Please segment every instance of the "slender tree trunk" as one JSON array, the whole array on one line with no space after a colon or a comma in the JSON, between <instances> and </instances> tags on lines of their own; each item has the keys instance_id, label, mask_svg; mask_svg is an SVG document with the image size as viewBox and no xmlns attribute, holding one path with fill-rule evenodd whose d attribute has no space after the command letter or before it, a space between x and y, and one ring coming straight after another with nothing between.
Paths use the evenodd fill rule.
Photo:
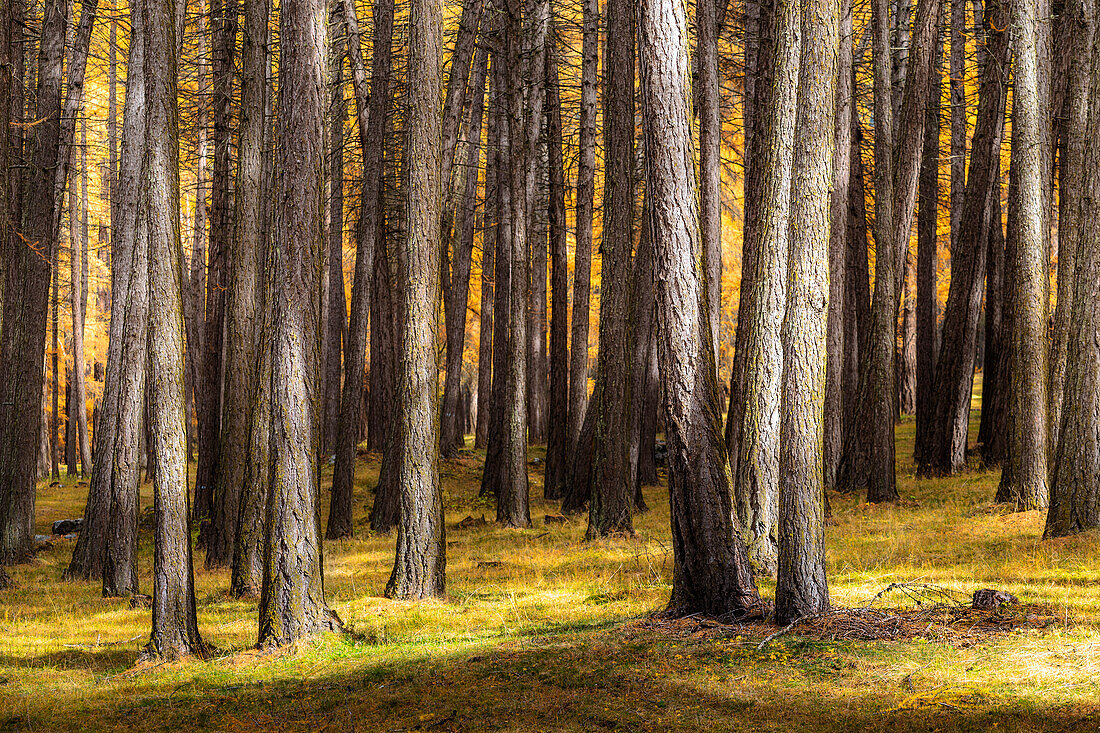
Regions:
<instances>
[{"instance_id":1,"label":"slender tree trunk","mask_svg":"<svg viewBox=\"0 0 1100 733\"><path fill-rule=\"evenodd\" d=\"M90 472L92 459L86 405L87 396L85 370L84 332L87 310L89 278L89 215L86 119L82 115L80 125L81 172L80 177L80 216L79 267L74 276L75 281L80 283L78 301L80 308L79 317L74 316L74 361L77 366L74 375L76 387L77 421L76 430L79 450L80 474L83 478Z\"/></svg>"},{"instance_id":2,"label":"slender tree trunk","mask_svg":"<svg viewBox=\"0 0 1100 733\"><path fill-rule=\"evenodd\" d=\"M780 422L778 568L776 592L776 622L785 623L829 608L824 539L823 424L826 377L826 353L830 239L829 230L837 110L836 103L840 4L834 0L805 0L802 11L802 56L800 68L792 185L800 193L791 203L789 260L787 264L787 301L782 327L783 353L782 401Z\"/></svg>"},{"instance_id":3,"label":"slender tree trunk","mask_svg":"<svg viewBox=\"0 0 1100 733\"><path fill-rule=\"evenodd\" d=\"M269 24L265 33L264 63L266 73L264 103L263 174L261 180L261 215L257 269L263 279L263 287L259 295L257 327L254 331L256 367L255 383L250 410L249 460L238 520L232 565L230 592L234 597L259 597L262 589L264 566L264 548L267 520L267 510L272 480L270 467L272 400L273 349L269 335L273 328L272 294L275 287L275 275L272 253L272 194L274 190L273 81L271 42L272 31Z\"/></svg>"},{"instance_id":4,"label":"slender tree trunk","mask_svg":"<svg viewBox=\"0 0 1100 733\"><path fill-rule=\"evenodd\" d=\"M60 381L59 364L60 345L59 338L59 246L54 246L50 266L52 274L51 316L52 341L50 350L52 399L50 419L51 467L50 477L55 482L60 480L59 463L60 459L59 404L59 385Z\"/></svg>"},{"instance_id":5,"label":"slender tree trunk","mask_svg":"<svg viewBox=\"0 0 1100 733\"><path fill-rule=\"evenodd\" d=\"M918 466L927 463L932 435L932 415L936 385L935 380L937 312L937 269L938 249L940 126L942 102L942 81L940 69L942 62L942 41L938 40L935 55L935 65L927 107L918 196L915 348L916 352L915 397L915 434L914 457Z\"/></svg>"},{"instance_id":6,"label":"slender tree trunk","mask_svg":"<svg viewBox=\"0 0 1100 733\"><path fill-rule=\"evenodd\" d=\"M1059 59L1069 66L1065 99L1056 121L1059 126L1059 180L1057 262L1057 300L1054 314L1051 350L1049 409L1051 451L1061 451L1059 445L1065 380L1068 376L1067 358L1074 315L1077 311L1075 299L1077 261L1083 228L1088 222L1081 214L1081 201L1086 170L1085 151L1090 101L1090 67L1085 61L1091 57L1096 9L1093 0L1070 0L1059 18L1055 40ZM1052 505L1054 501L1054 486L1052 482Z\"/></svg>"},{"instance_id":7,"label":"slender tree trunk","mask_svg":"<svg viewBox=\"0 0 1100 733\"><path fill-rule=\"evenodd\" d=\"M155 514L152 633L145 655L168 660L207 652L197 628L192 561L184 418L184 334L182 300L182 255L179 208L177 73L175 33L175 0L144 0L143 17L145 41L144 79L148 113L146 119L146 147L141 184L141 205L138 227L147 227L149 254L149 302L157 316L149 320L153 438Z\"/></svg>"},{"instance_id":8,"label":"slender tree trunk","mask_svg":"<svg viewBox=\"0 0 1100 733\"><path fill-rule=\"evenodd\" d=\"M641 488L643 484L652 484L655 476L650 473L648 464L643 468L643 462L651 459L654 451L655 435L651 436L646 428L655 421L656 405L649 402L654 392L650 383L650 355L655 346L656 316L656 299L654 293L656 289L652 219L647 198L642 207L642 227L631 273L631 292L633 336L630 353L631 408L629 423L630 476L632 481L634 511L648 510Z\"/></svg>"},{"instance_id":9,"label":"slender tree trunk","mask_svg":"<svg viewBox=\"0 0 1100 733\"><path fill-rule=\"evenodd\" d=\"M376 0L374 7L374 24L372 70L369 95L362 55L358 19L353 0L344 0L348 40L349 61L356 104L357 125L364 162L364 174L359 210L355 265L339 421L336 436L331 505L326 537L332 539L352 535L351 511L355 456L365 376L365 358L368 320L371 312L371 281L375 276L375 246L380 226L380 199L384 137L379 131L386 129L392 95L391 88L391 66L393 35L393 0ZM378 330L379 321L375 318L373 331ZM376 403L379 396L372 394L372 403ZM375 351L372 344L372 363Z\"/></svg>"},{"instance_id":10,"label":"slender tree trunk","mask_svg":"<svg viewBox=\"0 0 1100 733\"><path fill-rule=\"evenodd\" d=\"M591 498L588 537L633 532L632 514L634 490L629 451L630 421L630 359L632 338L630 291L633 241L634 183L634 101L635 19L632 4L626 0L608 0L606 46L604 56L604 95L603 114L606 155L604 182L599 348L596 382L592 397L595 431L591 466L589 476Z\"/></svg>"},{"instance_id":11,"label":"slender tree trunk","mask_svg":"<svg viewBox=\"0 0 1100 733\"><path fill-rule=\"evenodd\" d=\"M467 119L462 148L457 154L459 162L455 174L457 180L450 186L452 195L446 203L448 210L442 217L444 243L451 243L454 252L449 294L445 302L446 361L440 439L442 456L452 458L464 445L463 412L461 408L462 372L470 275L472 264L477 199L476 195L480 163L481 137L488 58L488 49L483 46L478 52L467 94Z\"/></svg>"},{"instance_id":12,"label":"slender tree trunk","mask_svg":"<svg viewBox=\"0 0 1100 733\"><path fill-rule=\"evenodd\" d=\"M787 262L792 167L800 58L800 8L797 2L786 0L776 5L774 85L765 107L766 127L755 144L764 156L760 208L747 247L753 252L751 278L757 293L739 312L739 323L744 319L746 330L744 367L738 399L740 423L736 428L737 463L735 467L734 499L750 558L757 573L770 574L776 571L780 406L783 359L780 329L785 308L786 278L782 276Z\"/></svg>"},{"instance_id":13,"label":"slender tree trunk","mask_svg":"<svg viewBox=\"0 0 1100 733\"><path fill-rule=\"evenodd\" d=\"M198 423L198 459L196 471L194 519L203 520L200 543L205 539L209 520L213 520L215 511L214 492L215 476L222 470L219 466L223 387L225 309L229 250L233 231L231 206L233 186L231 168L233 80L238 19L238 0L212 0L210 7L212 32L213 144L214 150L208 272L206 280L206 298L201 381L195 385Z\"/></svg>"},{"instance_id":14,"label":"slender tree trunk","mask_svg":"<svg viewBox=\"0 0 1100 733\"><path fill-rule=\"evenodd\" d=\"M570 364L569 368L568 455L571 461L578 451L588 400L590 303L594 197L597 129L599 14L599 0L584 0L582 22L582 47L577 179L576 188L576 222Z\"/></svg>"},{"instance_id":15,"label":"slender tree trunk","mask_svg":"<svg viewBox=\"0 0 1100 733\"><path fill-rule=\"evenodd\" d=\"M395 564L386 588L388 598L415 599L442 596L445 591L445 531L439 473L439 407L436 335L438 331L442 189L441 168L443 122L438 103L442 90L442 3L438 0L413 0L410 10L409 69L409 114L406 130L408 235L405 239L403 282L404 314L402 341L404 358L399 361L397 430L404 438L394 445L400 450L398 474L401 491L401 521L398 527Z\"/></svg>"},{"instance_id":16,"label":"slender tree trunk","mask_svg":"<svg viewBox=\"0 0 1100 733\"><path fill-rule=\"evenodd\" d=\"M60 156L61 86L67 4L58 0L45 0L41 25L34 125L28 129L27 169L23 176L21 233L27 242L12 241L5 268L4 304L0 329L0 565L25 561L31 557L33 544L35 487L45 376L42 368L50 291L51 268L57 243L54 226L57 214L54 184Z\"/></svg>"},{"instance_id":17,"label":"slender tree trunk","mask_svg":"<svg viewBox=\"0 0 1100 733\"><path fill-rule=\"evenodd\" d=\"M1094 0L1078 0L1070 4L1067 31L1073 35L1068 46L1074 51L1070 64L1068 139L1066 147L1070 158L1062 164L1077 163L1083 166L1078 173L1063 167L1062 181L1071 185L1060 190L1060 205L1078 206L1078 212L1065 211L1059 221L1070 226L1060 230L1059 248L1070 245L1075 248L1074 295L1061 290L1062 256L1059 252L1059 289L1058 308L1062 308L1063 293L1072 304L1062 411L1062 422L1054 456L1044 538L1061 537L1083 532L1100 526L1100 436L1097 419L1100 414L1100 351L1095 340L1100 320L1100 134L1100 45L1096 44L1097 5ZM1085 120L1085 130L1073 127Z\"/></svg>"},{"instance_id":18,"label":"slender tree trunk","mask_svg":"<svg viewBox=\"0 0 1100 733\"><path fill-rule=\"evenodd\" d=\"M479 322L478 381L475 437L475 449L485 449L488 445L493 377L495 294L494 280L495 260L495 234L500 214L494 210L493 202L497 200L497 174L500 152L496 145L498 139L497 126L498 116L491 105L485 111L487 130L484 213L482 221L481 298L481 308Z\"/></svg>"},{"instance_id":19,"label":"slender tree trunk","mask_svg":"<svg viewBox=\"0 0 1100 733\"><path fill-rule=\"evenodd\" d=\"M246 488L250 446L252 394L256 387L255 350L258 291L261 282L258 261L260 246L264 136L264 112L266 88L265 52L266 28L269 17L269 6L266 0L244 0L245 23L241 57L241 110L239 130L235 231L227 241L226 274L229 288L226 296L225 389L219 446L218 470L214 477L215 510L211 519L211 529L207 544L206 567L228 566L233 558L242 493Z\"/></svg>"},{"instance_id":20,"label":"slender tree trunk","mask_svg":"<svg viewBox=\"0 0 1100 733\"><path fill-rule=\"evenodd\" d=\"M969 418L978 326L987 258L987 237L992 236L992 226L1000 227L998 208L993 201L999 194L999 154L1004 124L1005 94L1003 69L1008 60L1007 16L999 5L991 3L986 8L983 25L987 33L987 58L979 91L979 101L962 212L951 255L951 281L943 319L941 345L936 364L937 394L934 405L932 437L928 463L917 467L919 475L952 474L965 469Z\"/></svg>"},{"instance_id":21,"label":"slender tree trunk","mask_svg":"<svg viewBox=\"0 0 1100 733\"><path fill-rule=\"evenodd\" d=\"M319 348L323 236L321 217L322 124L325 33L324 0L290 0L282 5L280 19L279 97L276 140L281 172L275 196L273 262L277 280L272 294L273 324L270 463L272 472L264 549L264 575L259 608L260 646L282 646L319 632L337 630L341 622L325 603L319 504L320 395L317 390L321 366Z\"/></svg>"},{"instance_id":22,"label":"slender tree trunk","mask_svg":"<svg viewBox=\"0 0 1100 733\"><path fill-rule=\"evenodd\" d=\"M1014 283L1015 293L1010 340L1010 424L1008 462L998 494L1009 496L1020 510L1045 508L1048 502L1048 395L1048 348L1046 340L1049 307L1046 239L1044 230L1048 223L1044 187L1045 153L1043 148L1049 137L1040 128L1050 123L1047 115L1048 99L1040 79L1042 35L1047 32L1047 15L1039 16L1041 3L1036 0L1013 0L1012 11L1015 65L1012 140L1013 161L1019 166L1019 184L1016 189L1019 229L1013 258L1009 260L1006 274Z\"/></svg>"},{"instance_id":23,"label":"slender tree trunk","mask_svg":"<svg viewBox=\"0 0 1100 733\"><path fill-rule=\"evenodd\" d=\"M138 475L140 460L140 435L144 421L147 349L149 282L148 228L139 214L142 163L146 148L146 108L144 62L144 31L142 6L138 4L130 10L132 37L129 50L118 183L112 216L111 322L100 424L97 434L97 456L92 468L85 519L65 575L66 579L89 579L102 576L104 596L122 596L138 592L136 552L138 536Z\"/></svg>"},{"instance_id":24,"label":"slender tree trunk","mask_svg":"<svg viewBox=\"0 0 1100 733\"><path fill-rule=\"evenodd\" d=\"M569 307L567 231L562 129L562 114L559 75L560 58L557 34L553 29L547 40L546 71L547 99L547 130L549 174L549 213L551 280L551 304L548 427L544 496L548 499L560 499L563 494L568 452L569 367L568 316Z\"/></svg>"},{"instance_id":25,"label":"slender tree trunk","mask_svg":"<svg viewBox=\"0 0 1100 733\"><path fill-rule=\"evenodd\" d=\"M687 34L684 5L673 0L644 0L639 7L641 73L647 169L647 189L653 214L658 289L659 357L666 382L665 403L669 449L670 503L674 565L672 594L667 611L678 616L699 613L715 616L739 615L760 603L745 548L737 531L730 496L730 473L719 410L719 390L706 309L705 278L698 263L699 233L694 192L689 107Z\"/></svg>"},{"instance_id":26,"label":"slender tree trunk","mask_svg":"<svg viewBox=\"0 0 1100 733\"><path fill-rule=\"evenodd\" d=\"M346 52L345 11L343 0L331 0L330 19L329 76L331 87L331 101L328 112L330 149L328 163L329 177L327 252L327 306L325 310L324 361L323 435L322 450L324 455L329 455L334 449L338 424L341 389L341 356L348 324L348 316L343 273L344 212L344 126L347 114L347 107L344 96L344 82L343 69Z\"/></svg>"},{"instance_id":27,"label":"slender tree trunk","mask_svg":"<svg viewBox=\"0 0 1100 733\"><path fill-rule=\"evenodd\" d=\"M836 476L841 458L846 427L844 405L845 317L847 300L855 295L847 292L846 285L848 237L848 209L850 197L852 138L853 78L852 71L852 0L841 0L836 98L832 196L830 214L829 277L829 307L827 319L827 362L824 413L823 462L823 480L826 488L836 487Z\"/></svg>"},{"instance_id":28,"label":"slender tree trunk","mask_svg":"<svg viewBox=\"0 0 1100 733\"><path fill-rule=\"evenodd\" d=\"M721 144L722 126L720 112L720 84L718 62L718 36L719 32L717 4L724 0L699 0L696 7L696 21L698 70L696 98L698 103L699 137L699 212L706 284L707 312L714 343L714 353L718 354L718 332L721 307L722 244L721 195Z\"/></svg>"}]
</instances>

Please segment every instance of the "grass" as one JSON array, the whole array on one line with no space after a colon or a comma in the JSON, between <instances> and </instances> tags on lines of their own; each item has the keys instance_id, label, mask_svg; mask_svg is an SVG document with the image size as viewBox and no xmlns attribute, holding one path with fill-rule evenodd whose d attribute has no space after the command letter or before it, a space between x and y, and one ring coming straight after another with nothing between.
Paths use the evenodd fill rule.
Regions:
<instances>
[{"instance_id":1,"label":"grass","mask_svg":"<svg viewBox=\"0 0 1100 733\"><path fill-rule=\"evenodd\" d=\"M466 515L493 517L492 507L476 497L482 455L472 452L446 466L443 479L448 525L448 601L411 604L380 597L392 563L394 537L370 535L365 518L378 468L377 457L361 465L357 483L355 540L325 543L326 597L355 634L325 637L296 649L270 654L255 652L256 606L227 597L228 571L196 571L199 624L204 637L219 650L214 659L147 668L133 666L150 626L149 610L131 610L124 600L101 598L99 585L60 582L73 544L61 541L31 564L13 569L14 588L0 595L0 730L346 730L897 731L1100 731L1100 545L1096 532L1058 541L1040 541L1043 516L1037 512L1005 515L991 504L999 474L975 471L950 479L916 482L911 461L912 423L898 428L900 504L872 507L851 496L831 495L835 518L827 530L829 577L834 604L858 605L893 581L924 581L966 592L991 586L1059 610L1054 627L1009 633L965 650L934 642L829 642L788 635L758 652L755 640L736 635L675 635L635 622L667 601L671 568L666 489L647 488L648 513L636 518L636 538L585 543L583 518L546 526L542 519L558 507L534 498L531 530L456 529ZM87 487L67 481L40 490L37 519L40 533L54 520L79 515ZM142 531L141 572L144 589L149 589L152 538ZM532 496L541 497L541 464L531 465Z\"/></svg>"}]
</instances>

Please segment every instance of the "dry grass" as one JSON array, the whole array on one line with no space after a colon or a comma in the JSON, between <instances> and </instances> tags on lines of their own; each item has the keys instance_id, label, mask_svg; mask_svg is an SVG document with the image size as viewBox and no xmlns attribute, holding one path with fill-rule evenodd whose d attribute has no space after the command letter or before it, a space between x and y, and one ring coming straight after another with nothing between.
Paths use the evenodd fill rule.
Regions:
<instances>
[{"instance_id":1,"label":"dry grass","mask_svg":"<svg viewBox=\"0 0 1100 733\"><path fill-rule=\"evenodd\" d=\"M998 474L974 472L953 479L915 482L910 462L911 423L898 430L900 505L871 507L847 496L831 496L835 517L827 531L830 584L836 605L860 606L893 581L933 583L967 595L978 587L997 587L1050 610L1054 624L1008 630L967 645L921 636L893 641L833 641L821 634L792 632L757 650L763 628L729 633L678 633L636 621L668 600L670 570L667 495L659 486L646 490L652 511L638 518L636 538L586 543L584 519L544 526L557 505L534 501L532 530L455 527L466 515L493 517L493 509L476 498L481 456L473 453L447 466L444 478L448 525L448 601L419 604L395 602L380 597L392 562L393 538L370 536L364 520L378 466L376 457L362 465L358 486L356 539L325 544L326 590L330 602L355 633L275 654L255 652L256 604L227 598L228 572L197 570L199 622L206 639L221 650L216 658L151 668L133 667L149 629L149 610L131 610L125 601L100 598L99 585L60 582L72 545L64 541L12 573L16 586L0 595L0 730L257 730L750 730L1099 730L1100 726L1100 542L1096 533L1041 543L1041 514L1004 514L991 504ZM41 532L55 519L79 515L86 488L67 482L40 492L38 522ZM146 589L151 568L150 538L143 532L141 573ZM541 497L541 465L532 466L532 494Z\"/></svg>"}]
</instances>

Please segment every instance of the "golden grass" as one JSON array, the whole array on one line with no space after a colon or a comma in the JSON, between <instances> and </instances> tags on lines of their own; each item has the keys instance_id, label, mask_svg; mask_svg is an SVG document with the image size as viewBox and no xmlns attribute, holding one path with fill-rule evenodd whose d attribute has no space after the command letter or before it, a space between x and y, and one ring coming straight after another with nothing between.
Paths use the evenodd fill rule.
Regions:
<instances>
[{"instance_id":1,"label":"golden grass","mask_svg":"<svg viewBox=\"0 0 1100 733\"><path fill-rule=\"evenodd\" d=\"M394 538L369 534L365 518L378 468L377 457L360 466L356 499L356 538L325 545L326 596L355 634L322 638L301 648L272 654L255 652L256 603L227 598L228 572L196 570L199 623L205 638L221 651L211 661L191 661L153 668L133 666L150 628L149 610L131 610L123 600L101 598L99 585L60 582L72 545L64 541L12 573L16 586L0 595L0 730L258 730L803 730L1075 730L1100 731L1100 545L1096 532L1055 542L1041 542L1042 514L1002 514L991 503L998 475L976 471L951 479L916 482L910 460L912 423L898 429L900 505L871 507L850 496L831 496L835 517L827 530L829 576L835 604L858 605L893 581L923 581L966 592L993 586L1059 610L1059 623L1050 629L1015 632L964 650L933 642L826 642L788 635L758 652L755 641L733 633L717 638L678 638L628 622L662 607L668 596L670 571L667 494L661 486L646 489L651 511L636 518L636 538L585 543L585 519L544 527L543 515L557 512L556 504L533 500L531 530L454 527L466 514L493 516L493 508L476 497L482 455L470 452L444 469L448 530L448 601L414 604L381 598L392 560ZM80 514L86 488L68 481L40 491L37 526L45 533L53 520ZM149 588L151 537L142 532L141 578ZM541 465L532 465L532 495L541 496Z\"/></svg>"}]
</instances>

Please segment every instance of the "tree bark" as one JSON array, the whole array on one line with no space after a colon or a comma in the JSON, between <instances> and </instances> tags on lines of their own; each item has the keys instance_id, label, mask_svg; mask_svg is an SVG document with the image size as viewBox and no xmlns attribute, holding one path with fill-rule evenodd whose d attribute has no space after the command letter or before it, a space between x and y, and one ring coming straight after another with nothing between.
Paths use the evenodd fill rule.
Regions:
<instances>
[{"instance_id":1,"label":"tree bark","mask_svg":"<svg viewBox=\"0 0 1100 733\"><path fill-rule=\"evenodd\" d=\"M1044 186L1045 156L1044 145L1050 137L1041 130L1048 123L1049 100L1040 77L1042 38L1049 30L1039 0L1014 0L1012 6L1013 44L1015 60L1012 141L1013 160L1019 167L1019 184L1016 189L1019 229L1013 258L1009 260L1006 274L1014 283L1015 293L1010 340L1010 422L1008 461L998 493L1009 497L1019 510L1046 508L1048 501L1048 361L1047 330L1049 305L1046 230L1048 220Z\"/></svg>"},{"instance_id":2,"label":"tree bark","mask_svg":"<svg viewBox=\"0 0 1100 733\"><path fill-rule=\"evenodd\" d=\"M591 408L595 410L593 454L587 480L591 482L588 538L633 532L632 514L634 490L629 450L631 393L630 388L630 358L632 338L630 291L633 241L634 183L634 103L635 19L632 4L626 0L608 0L606 41L603 72L604 84L603 117L606 154L604 179L601 284L597 370Z\"/></svg>"},{"instance_id":3,"label":"tree bark","mask_svg":"<svg viewBox=\"0 0 1100 733\"><path fill-rule=\"evenodd\" d=\"M674 565L673 588L667 612L674 615L706 614L713 616L739 615L760 603L745 548L738 534L730 500L731 476L722 434L717 377L706 309L705 278L699 267L700 238L694 193L689 107L687 34L684 5L673 0L643 0L639 7L639 35L647 169L647 188L654 221L659 331L659 357L666 382L665 403L669 449L670 503Z\"/></svg>"},{"instance_id":4,"label":"tree bark","mask_svg":"<svg viewBox=\"0 0 1100 733\"><path fill-rule=\"evenodd\" d=\"M800 59L800 7L794 0L777 3L773 67L774 83L763 112L767 121L756 144L763 155L759 210L746 247L753 252L750 278L756 288L755 296L739 310L739 331L743 320L746 329L744 367L737 401L736 454L734 501L754 571L767 575L776 571L780 409L783 357L780 331L785 307L786 279L783 274L787 262L792 169Z\"/></svg>"},{"instance_id":5,"label":"tree bark","mask_svg":"<svg viewBox=\"0 0 1100 733\"><path fill-rule=\"evenodd\" d=\"M50 291L51 267L57 243L54 226L57 214L54 184L60 157L61 91L67 3L56 0L45 0L42 11L34 123L28 130L26 159L28 167L23 176L21 232L26 241L12 241L5 268L4 304L0 329L0 566L26 561L33 555L35 484L37 477L37 458L43 414L45 334Z\"/></svg>"},{"instance_id":6,"label":"tree bark","mask_svg":"<svg viewBox=\"0 0 1100 733\"><path fill-rule=\"evenodd\" d=\"M706 283L707 313L714 343L714 353L718 354L718 332L721 307L722 244L721 195L721 145L722 125L720 113L720 93L717 4L726 0L699 0L696 5L696 27L697 85L695 95L698 105L697 114L699 125L699 212Z\"/></svg>"},{"instance_id":7,"label":"tree bark","mask_svg":"<svg viewBox=\"0 0 1100 733\"><path fill-rule=\"evenodd\" d=\"M559 75L560 56L556 30L552 29L547 41L546 59L548 168L549 180L549 212L551 284L550 364L547 446L543 496L547 499L560 499L563 494L568 453L569 369L569 346L568 342L569 316L567 225L565 197L565 173L563 156L562 115Z\"/></svg>"},{"instance_id":8,"label":"tree bark","mask_svg":"<svg viewBox=\"0 0 1100 733\"><path fill-rule=\"evenodd\" d=\"M144 0L143 17L145 41L143 73L148 111L146 118L146 146L141 183L141 207L138 226L147 228L149 255L149 303L157 317L149 319L151 419L153 425L154 489L154 555L152 633L144 654L151 658L172 659L207 653L197 627L192 563L190 514L188 505L184 395L184 333L182 303L182 251L180 235L176 35L175 22L177 0Z\"/></svg>"},{"instance_id":9,"label":"tree bark","mask_svg":"<svg viewBox=\"0 0 1100 733\"><path fill-rule=\"evenodd\" d=\"M260 647L283 646L317 633L339 629L340 621L324 601L322 541L319 513L320 386L320 357L319 348L323 236L321 216L321 193L324 50L324 0L289 0L282 5L280 19L279 97L276 136L280 172L275 193L273 263L276 281L272 295L273 321L270 466L271 480L264 551L264 572L259 609Z\"/></svg>"},{"instance_id":10,"label":"tree bark","mask_svg":"<svg viewBox=\"0 0 1100 733\"><path fill-rule=\"evenodd\" d=\"M392 95L390 87L393 32L393 0L376 0L374 7L374 25L371 85L368 95L365 68L362 57L358 19L353 0L344 0L348 39L349 59L356 105L356 120L364 162L364 175L360 201L354 276L338 430L336 436L331 505L326 537L333 539L351 535L351 505L359 416L363 397L368 319L371 312L371 281L375 276L375 249L381 211L380 200L384 138ZM371 332L378 330L379 322L376 318ZM372 394L372 404L380 397ZM372 364L375 350L372 343Z\"/></svg>"},{"instance_id":11,"label":"tree bark","mask_svg":"<svg viewBox=\"0 0 1100 733\"><path fill-rule=\"evenodd\" d=\"M141 4L130 10L132 34L129 50L118 182L112 215L111 316L103 400L97 436L97 455L92 467L85 521L64 576L68 579L89 579L102 576L104 596L124 596L138 592L136 553L138 534L138 475L140 460L140 433L143 428L146 378L149 284L148 230L144 219L139 217L140 179L146 146L146 107L144 69L144 29Z\"/></svg>"},{"instance_id":12,"label":"tree bark","mask_svg":"<svg viewBox=\"0 0 1100 733\"><path fill-rule=\"evenodd\" d=\"M203 522L200 533L200 545L205 540L209 521L214 518L214 480L221 468L219 464L223 389L225 306L227 285L227 261L233 230L231 206L233 185L231 168L233 80L239 7L238 0L212 0L210 5L212 33L213 142L214 154L212 178L208 270L206 281L206 298L201 381L195 385L198 426L198 447L193 510L195 519Z\"/></svg>"},{"instance_id":13,"label":"tree bark","mask_svg":"<svg viewBox=\"0 0 1100 733\"><path fill-rule=\"evenodd\" d=\"M780 421L778 567L776 591L776 623L786 624L807 615L821 612L829 607L824 540L823 426L826 371L826 352L830 238L829 229L835 138L840 3L835 0L805 0L802 5L802 56L800 64L792 185L800 194L791 203L787 297L782 326L783 354L782 396Z\"/></svg>"},{"instance_id":14,"label":"tree bark","mask_svg":"<svg viewBox=\"0 0 1100 733\"><path fill-rule=\"evenodd\" d=\"M1064 388L1062 420L1051 473L1049 508L1043 538L1061 537L1079 533L1100 526L1100 434L1098 430L1100 411L1100 351L1095 340L1100 319L1100 132L1100 45L1096 44L1097 5L1094 0L1076 0L1068 10L1073 54L1070 63L1069 114L1067 150L1071 157L1062 164L1075 163L1083 166L1078 173L1063 167L1063 182L1072 186L1061 190L1060 205L1078 207L1077 213L1065 211L1059 220L1070 225L1060 236L1059 248L1070 245L1075 248L1074 294L1065 298L1072 303ZM1062 308L1063 294L1060 275L1058 307ZM1074 128L1084 117L1085 129ZM1063 265L1059 251L1059 270Z\"/></svg>"},{"instance_id":15,"label":"tree bark","mask_svg":"<svg viewBox=\"0 0 1100 733\"><path fill-rule=\"evenodd\" d=\"M932 435L932 415L936 385L935 379L937 312L937 269L938 249L940 126L942 102L942 80L940 71L942 62L942 40L937 40L933 77L927 106L918 195L915 349L915 427L914 460L919 466L927 463Z\"/></svg>"},{"instance_id":16,"label":"tree bark","mask_svg":"<svg viewBox=\"0 0 1100 733\"><path fill-rule=\"evenodd\" d=\"M442 3L438 0L413 0L410 7L409 69L409 113L406 129L406 151L408 168L406 208L408 235L404 240L405 252L401 291L404 299L404 318L398 376L398 413L395 431L402 435L390 448L399 450L398 481L401 488L401 521L398 526L395 564L386 588L387 597L405 599L440 597L445 593L445 530L439 472L439 406L436 340L439 316L440 257L442 192L441 164L443 124L438 102L442 92Z\"/></svg>"},{"instance_id":17,"label":"tree bark","mask_svg":"<svg viewBox=\"0 0 1100 733\"><path fill-rule=\"evenodd\" d=\"M217 471L214 476L214 507L207 544L206 566L210 568L228 566L233 559L242 493L246 486L250 446L252 394L256 387L255 350L258 291L261 282L258 261L260 247L264 137L264 115L266 88L266 63L264 47L270 8L266 0L244 0L245 25L241 53L241 91L235 225L235 231L227 241L226 273L228 286L225 307L226 339L224 352L225 382Z\"/></svg>"},{"instance_id":18,"label":"tree bark","mask_svg":"<svg viewBox=\"0 0 1100 733\"><path fill-rule=\"evenodd\" d=\"M569 368L568 455L571 459L577 453L588 401L590 304L592 251L593 247L593 215L594 211L598 88L599 0L584 0L582 10L581 88L580 98L576 195L576 222L570 364Z\"/></svg>"}]
</instances>

